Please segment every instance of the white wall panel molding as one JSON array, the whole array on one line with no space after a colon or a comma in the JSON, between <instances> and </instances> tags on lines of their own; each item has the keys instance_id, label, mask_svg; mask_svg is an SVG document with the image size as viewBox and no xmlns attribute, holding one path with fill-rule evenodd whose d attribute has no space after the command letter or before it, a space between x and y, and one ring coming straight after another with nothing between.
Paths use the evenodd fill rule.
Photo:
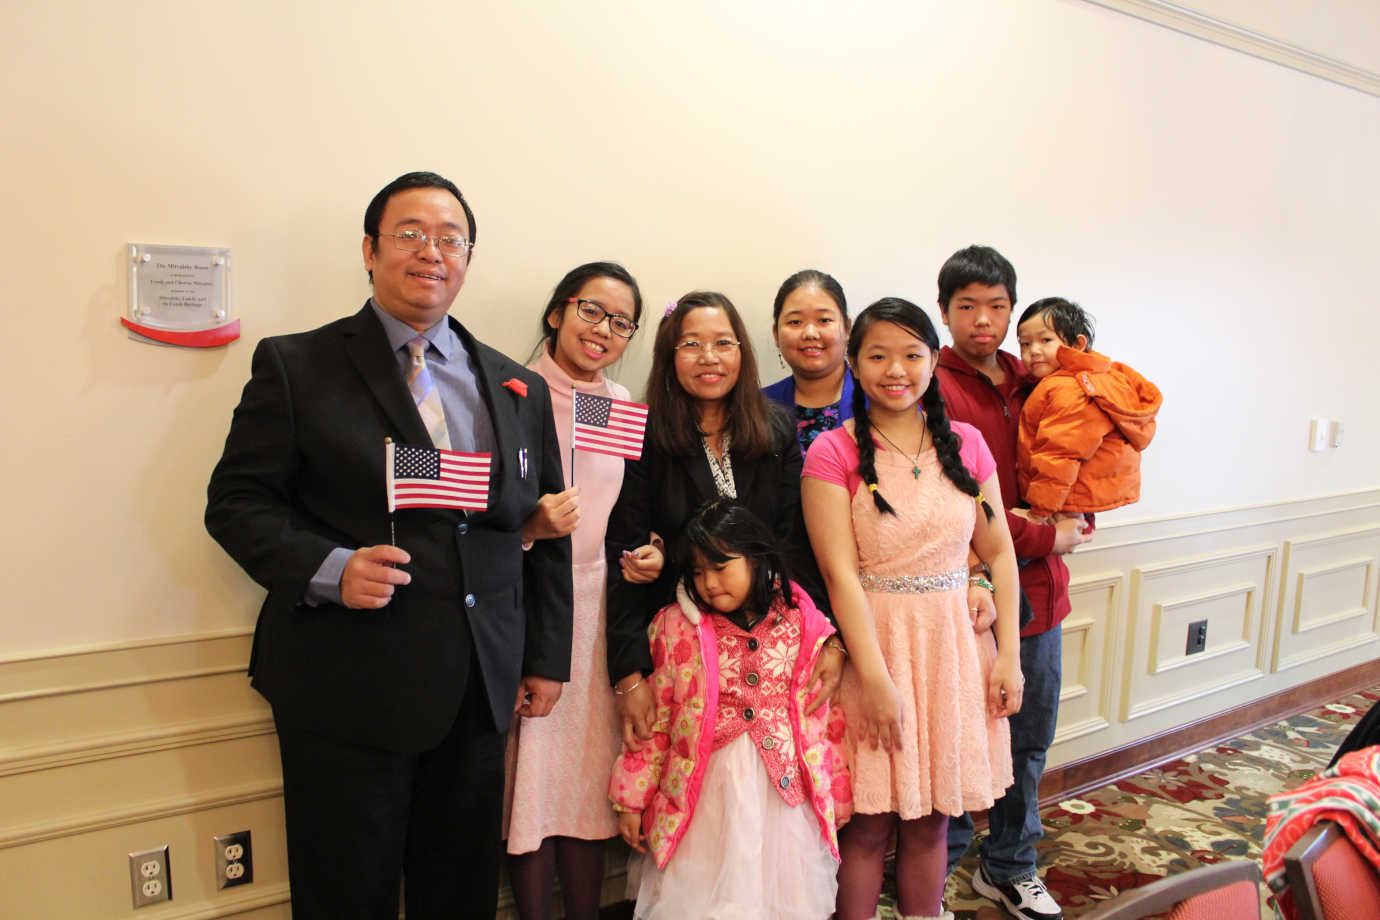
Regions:
<instances>
[{"instance_id":1,"label":"white wall panel molding","mask_svg":"<svg viewBox=\"0 0 1380 920\"><path fill-rule=\"evenodd\" d=\"M1125 577L1120 571L1078 578L1071 581L1069 592L1072 611L1063 623L1063 676L1059 707L1059 719L1055 739L1056 744L1105 732L1110 727L1114 706L1115 639L1124 618Z\"/></svg>"},{"instance_id":2,"label":"white wall panel molding","mask_svg":"<svg viewBox=\"0 0 1380 920\"><path fill-rule=\"evenodd\" d=\"M41 770L52 769L103 760L235 740L274 733L273 718L259 715L241 715L221 718L212 718L90 737L80 737L57 743L9 750L0 753L0 777Z\"/></svg>"},{"instance_id":3,"label":"white wall panel molding","mask_svg":"<svg viewBox=\"0 0 1380 920\"><path fill-rule=\"evenodd\" d=\"M1278 569L1280 549L1276 544L1263 544L1209 556L1136 567L1132 574L1132 597L1128 609L1121 717L1127 723L1264 677L1264 617L1273 610L1272 591ZM1207 645L1203 652L1188 656L1185 649L1189 623L1201 620L1208 621Z\"/></svg>"},{"instance_id":4,"label":"white wall panel molding","mask_svg":"<svg viewBox=\"0 0 1380 920\"><path fill-rule=\"evenodd\" d=\"M1076 556L1113 552L1130 547L1145 548L1153 544L1193 537L1225 536L1237 532L1254 530L1266 525L1284 525L1296 530L1312 521L1335 520L1341 512L1350 517L1380 518L1380 490L1366 490L1360 492L1197 512L1122 523L1099 524L1094 541L1078 549Z\"/></svg>"},{"instance_id":5,"label":"white wall panel molding","mask_svg":"<svg viewBox=\"0 0 1380 920\"><path fill-rule=\"evenodd\" d=\"M1256 611L1256 615L1243 617L1243 634L1226 640L1215 641L1210 648L1191 656L1176 652L1162 656L1156 653L1150 663L1149 672L1157 676L1180 668L1195 666L1219 657L1230 656L1244 648L1256 646L1250 631L1251 624L1259 625L1258 584L1243 583L1225 587L1218 590L1153 605L1149 648L1162 651L1165 645L1173 646L1178 637L1177 632L1166 628L1166 624L1185 623L1208 617L1219 607L1235 608L1239 606L1242 611Z\"/></svg>"},{"instance_id":6,"label":"white wall panel molding","mask_svg":"<svg viewBox=\"0 0 1380 920\"><path fill-rule=\"evenodd\" d=\"M1380 578L1380 490L1361 491L1122 523L1101 523L1093 541L1068 557L1072 611L1065 625L1065 690L1050 766L1076 761L1144 739L1370 660L1380 654L1380 614L1375 596ZM1098 693L1089 670L1099 632L1108 644L1103 686L1108 725L1098 726L1093 703ZM1207 649L1191 656L1184 655L1187 623L1209 620Z\"/></svg>"},{"instance_id":7,"label":"white wall panel molding","mask_svg":"<svg viewBox=\"0 0 1380 920\"><path fill-rule=\"evenodd\" d=\"M0 658L0 703L55 695L88 692L174 680L246 671L253 630L237 629L124 643L55 650L38 654Z\"/></svg>"},{"instance_id":8,"label":"white wall panel molding","mask_svg":"<svg viewBox=\"0 0 1380 920\"><path fill-rule=\"evenodd\" d=\"M1110 9L1271 62L1376 96L1380 96L1380 73L1306 49L1291 43L1193 10L1185 6L1160 0L1086 0L1091 3Z\"/></svg>"},{"instance_id":9,"label":"white wall panel molding","mask_svg":"<svg viewBox=\"0 0 1380 920\"><path fill-rule=\"evenodd\" d=\"M1380 525L1310 534L1284 542L1284 571L1273 659L1276 670L1282 671L1359 648L1374 647L1380 642L1380 607L1377 603L1377 576L1380 571Z\"/></svg>"},{"instance_id":10,"label":"white wall panel molding","mask_svg":"<svg viewBox=\"0 0 1380 920\"><path fill-rule=\"evenodd\" d=\"M192 794L176 795L130 807L121 807L97 810L58 819L0 828L0 850L129 825L154 821L280 797L282 792L281 781L261 781Z\"/></svg>"}]
</instances>

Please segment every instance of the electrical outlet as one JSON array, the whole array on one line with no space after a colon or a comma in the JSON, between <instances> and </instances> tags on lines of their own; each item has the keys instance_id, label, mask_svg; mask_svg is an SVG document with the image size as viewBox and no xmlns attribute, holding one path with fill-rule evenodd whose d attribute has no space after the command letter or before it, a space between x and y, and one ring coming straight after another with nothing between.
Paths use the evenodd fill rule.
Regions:
<instances>
[{"instance_id":1,"label":"electrical outlet","mask_svg":"<svg viewBox=\"0 0 1380 920\"><path fill-rule=\"evenodd\" d=\"M214 837L214 851L217 886L220 889L252 883L253 879L251 833L247 830Z\"/></svg>"},{"instance_id":2,"label":"electrical outlet","mask_svg":"<svg viewBox=\"0 0 1380 920\"><path fill-rule=\"evenodd\" d=\"M1208 620L1201 620L1189 623L1185 655L1191 655L1205 651Z\"/></svg>"},{"instance_id":3,"label":"electrical outlet","mask_svg":"<svg viewBox=\"0 0 1380 920\"><path fill-rule=\"evenodd\" d=\"M157 848L128 854L133 907L138 908L172 899L169 854L168 845Z\"/></svg>"}]
</instances>

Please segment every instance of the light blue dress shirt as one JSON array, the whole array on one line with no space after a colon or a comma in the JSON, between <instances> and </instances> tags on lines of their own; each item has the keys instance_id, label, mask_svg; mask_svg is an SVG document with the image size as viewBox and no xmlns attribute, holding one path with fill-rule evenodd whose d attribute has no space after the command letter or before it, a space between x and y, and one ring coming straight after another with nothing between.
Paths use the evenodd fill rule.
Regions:
<instances>
[{"instance_id":1,"label":"light blue dress shirt","mask_svg":"<svg viewBox=\"0 0 1380 920\"><path fill-rule=\"evenodd\" d=\"M479 393L473 359L445 317L420 334L430 343L425 352L428 370L438 390L446 420L452 450L463 452L492 453L496 450L496 440L487 407ZM344 568L354 549L338 546L328 555L310 581L304 599L311 607L326 603L341 603L340 581ZM370 305L381 323L398 365L400 377L405 381L411 362L406 344L419 334L411 327L389 314L371 297Z\"/></svg>"}]
</instances>

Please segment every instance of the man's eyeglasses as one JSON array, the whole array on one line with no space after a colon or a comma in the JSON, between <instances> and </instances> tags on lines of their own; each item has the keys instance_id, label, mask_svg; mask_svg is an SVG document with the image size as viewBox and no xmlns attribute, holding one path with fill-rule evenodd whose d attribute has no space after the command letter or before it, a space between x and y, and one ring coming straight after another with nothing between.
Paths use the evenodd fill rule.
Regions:
<instances>
[{"instance_id":1,"label":"man's eyeglasses","mask_svg":"<svg viewBox=\"0 0 1380 920\"><path fill-rule=\"evenodd\" d=\"M586 322L595 325L601 322L606 316L609 320L610 330L615 334L626 339L630 339L638 327L635 322L623 315L610 312L599 303L589 300L574 298L569 298L567 302L575 303L577 315Z\"/></svg>"},{"instance_id":2,"label":"man's eyeglasses","mask_svg":"<svg viewBox=\"0 0 1380 920\"><path fill-rule=\"evenodd\" d=\"M467 254L472 248L472 242L463 236L449 235L434 238L419 230L403 230L397 233L382 233L378 235L392 237L398 249L410 252L422 251L430 243L434 243L439 252L444 256L458 257Z\"/></svg>"},{"instance_id":3,"label":"man's eyeglasses","mask_svg":"<svg viewBox=\"0 0 1380 920\"><path fill-rule=\"evenodd\" d=\"M692 339L681 342L674 347L678 356L697 357L702 354L722 357L732 353L740 346L740 342L729 338L721 338L705 343Z\"/></svg>"}]
</instances>

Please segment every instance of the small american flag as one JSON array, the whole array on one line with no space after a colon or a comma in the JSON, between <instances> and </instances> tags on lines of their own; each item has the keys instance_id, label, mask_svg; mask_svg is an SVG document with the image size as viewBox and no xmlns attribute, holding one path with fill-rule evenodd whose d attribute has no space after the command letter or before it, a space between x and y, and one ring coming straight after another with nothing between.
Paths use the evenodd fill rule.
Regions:
<instances>
[{"instance_id":1,"label":"small american flag","mask_svg":"<svg viewBox=\"0 0 1380 920\"><path fill-rule=\"evenodd\" d=\"M386 479L389 511L411 508L455 508L481 511L486 509L489 486L491 459L488 453L465 453L446 450L398 445L388 442L386 446Z\"/></svg>"},{"instance_id":2,"label":"small american flag","mask_svg":"<svg viewBox=\"0 0 1380 920\"><path fill-rule=\"evenodd\" d=\"M573 429L573 448L636 460L641 456L648 411L645 405L577 391L574 396Z\"/></svg>"}]
</instances>

